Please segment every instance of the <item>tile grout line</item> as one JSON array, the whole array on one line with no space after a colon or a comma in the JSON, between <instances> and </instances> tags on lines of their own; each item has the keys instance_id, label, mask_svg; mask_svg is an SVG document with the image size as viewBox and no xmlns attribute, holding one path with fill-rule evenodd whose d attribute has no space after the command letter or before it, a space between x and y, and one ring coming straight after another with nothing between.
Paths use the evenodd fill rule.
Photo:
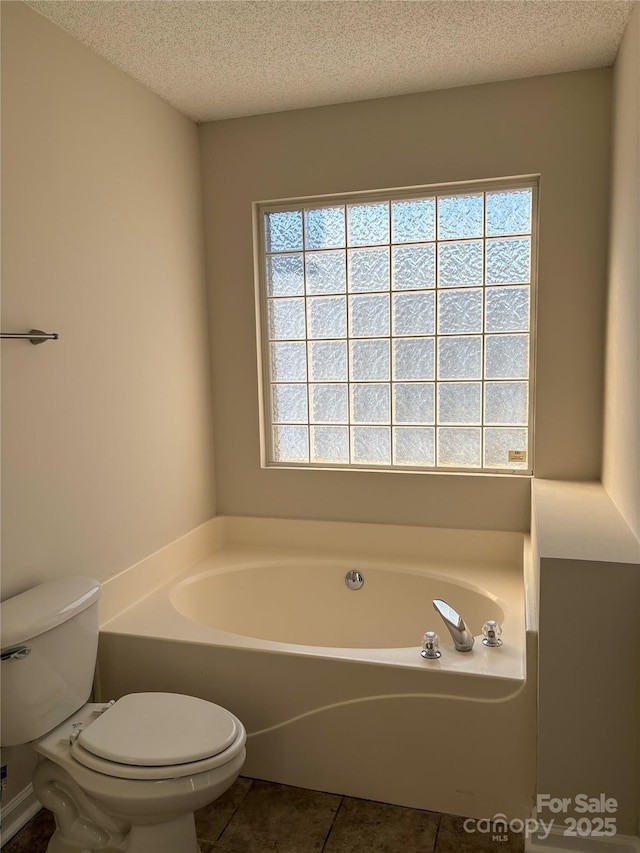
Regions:
<instances>
[{"instance_id":1,"label":"tile grout line","mask_svg":"<svg viewBox=\"0 0 640 853\"><path fill-rule=\"evenodd\" d=\"M324 840L320 853L326 850L326 847L331 836L337 818L343 805L344 800L344 796L340 796L340 801L333 818L330 826Z\"/></svg>"},{"instance_id":2,"label":"tile grout line","mask_svg":"<svg viewBox=\"0 0 640 853\"><path fill-rule=\"evenodd\" d=\"M432 853L436 853L438 845L439 835L440 830L442 821L443 814L438 812L438 820L436 830L433 847L432 849Z\"/></svg>"},{"instance_id":3,"label":"tile grout line","mask_svg":"<svg viewBox=\"0 0 640 853\"><path fill-rule=\"evenodd\" d=\"M251 779L251 784L239 802L218 834L215 840L201 838L197 838L198 843L213 845L217 844L228 827L233 818L254 786L255 779ZM243 778L249 778L248 776Z\"/></svg>"}]
</instances>

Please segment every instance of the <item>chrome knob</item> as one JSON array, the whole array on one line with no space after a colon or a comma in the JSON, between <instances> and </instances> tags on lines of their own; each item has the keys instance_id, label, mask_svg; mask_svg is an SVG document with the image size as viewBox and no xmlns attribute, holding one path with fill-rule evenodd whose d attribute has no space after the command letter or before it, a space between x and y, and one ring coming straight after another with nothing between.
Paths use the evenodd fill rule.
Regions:
<instances>
[{"instance_id":1,"label":"chrome knob","mask_svg":"<svg viewBox=\"0 0 640 853\"><path fill-rule=\"evenodd\" d=\"M437 659L441 657L441 653L439 649L440 641L436 632L429 631L424 634L422 648L420 653L423 658L428 659Z\"/></svg>"},{"instance_id":2,"label":"chrome knob","mask_svg":"<svg viewBox=\"0 0 640 853\"><path fill-rule=\"evenodd\" d=\"M363 586L364 582L364 577L359 571L355 570L351 570L346 573L345 579L345 583L348 588L352 590L358 590Z\"/></svg>"},{"instance_id":3,"label":"chrome knob","mask_svg":"<svg viewBox=\"0 0 640 853\"><path fill-rule=\"evenodd\" d=\"M502 627L494 620L488 620L482 628L484 637L482 641L484 645L491 647L500 647L504 642L500 639L502 632Z\"/></svg>"}]
</instances>

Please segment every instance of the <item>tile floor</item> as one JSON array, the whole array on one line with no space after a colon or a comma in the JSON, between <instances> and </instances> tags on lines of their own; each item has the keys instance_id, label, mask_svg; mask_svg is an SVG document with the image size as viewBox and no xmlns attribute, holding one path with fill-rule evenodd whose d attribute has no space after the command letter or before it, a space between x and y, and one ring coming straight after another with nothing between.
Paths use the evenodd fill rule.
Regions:
<instances>
[{"instance_id":1,"label":"tile floor","mask_svg":"<svg viewBox=\"0 0 640 853\"><path fill-rule=\"evenodd\" d=\"M463 828L463 818L395 806L240 777L222 797L196 814L197 832L202 853L495 853L520 853L525 849L522 838L511 835L507 841L493 841L489 835L466 833ZM48 841L54 829L53 816L43 808L3 849L3 853L45 853Z\"/></svg>"}]
</instances>

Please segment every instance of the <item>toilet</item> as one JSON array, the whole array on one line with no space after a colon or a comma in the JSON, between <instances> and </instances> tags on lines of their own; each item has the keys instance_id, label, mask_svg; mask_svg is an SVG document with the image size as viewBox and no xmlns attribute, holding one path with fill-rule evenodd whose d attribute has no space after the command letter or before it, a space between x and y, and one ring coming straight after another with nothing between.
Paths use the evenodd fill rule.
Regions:
<instances>
[{"instance_id":1,"label":"toilet","mask_svg":"<svg viewBox=\"0 0 640 853\"><path fill-rule=\"evenodd\" d=\"M225 708L199 698L173 693L135 693L107 703L89 703L97 654L99 583L88 577L71 577L44 583L1 603L1 615L2 725L0 743L4 747L30 743L39 755L32 785L39 800L54 813L57 828L48 846L48 853L199 853L193 813L216 799L234 783L244 763L246 732L241 722Z\"/></svg>"}]
</instances>

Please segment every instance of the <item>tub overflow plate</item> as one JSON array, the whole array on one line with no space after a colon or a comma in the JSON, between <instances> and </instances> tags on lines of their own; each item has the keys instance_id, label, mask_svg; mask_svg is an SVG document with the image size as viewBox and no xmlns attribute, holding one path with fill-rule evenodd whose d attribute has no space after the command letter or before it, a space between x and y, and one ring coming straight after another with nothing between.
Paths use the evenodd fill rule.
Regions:
<instances>
[{"instance_id":1,"label":"tub overflow plate","mask_svg":"<svg viewBox=\"0 0 640 853\"><path fill-rule=\"evenodd\" d=\"M348 588L352 590L359 590L363 586L364 582L364 577L359 571L355 570L351 570L346 573L345 579L345 583Z\"/></svg>"}]
</instances>

